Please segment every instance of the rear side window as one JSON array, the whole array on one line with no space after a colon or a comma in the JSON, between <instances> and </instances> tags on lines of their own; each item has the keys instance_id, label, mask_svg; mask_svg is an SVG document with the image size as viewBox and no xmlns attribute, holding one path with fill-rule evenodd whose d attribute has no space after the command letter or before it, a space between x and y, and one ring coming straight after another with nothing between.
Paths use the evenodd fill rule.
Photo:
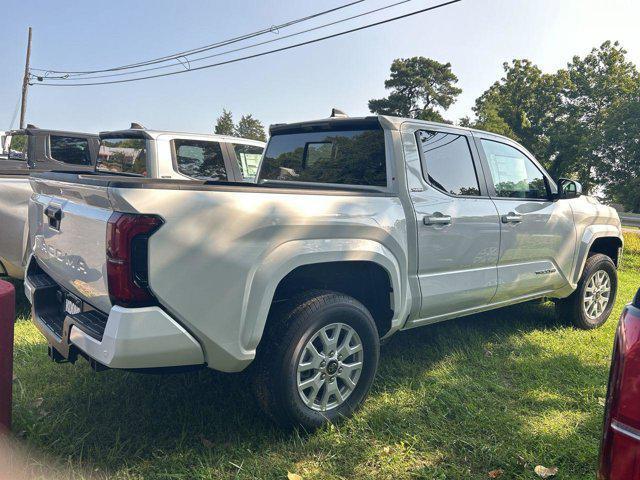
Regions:
<instances>
[{"instance_id":1,"label":"rear side window","mask_svg":"<svg viewBox=\"0 0 640 480\"><path fill-rule=\"evenodd\" d=\"M202 180L227 181L227 174L220 142L200 141L178 139L174 141L175 155L178 173L197 179Z\"/></svg>"},{"instance_id":2,"label":"rear side window","mask_svg":"<svg viewBox=\"0 0 640 480\"><path fill-rule=\"evenodd\" d=\"M263 147L251 145L239 144L233 144L234 153L244 180L252 181L256 177L260 161L262 157Z\"/></svg>"},{"instance_id":3,"label":"rear side window","mask_svg":"<svg viewBox=\"0 0 640 480\"><path fill-rule=\"evenodd\" d=\"M10 141L6 152L11 156L11 160L28 160L28 135L21 133L17 133L10 137Z\"/></svg>"},{"instance_id":4,"label":"rear side window","mask_svg":"<svg viewBox=\"0 0 640 480\"><path fill-rule=\"evenodd\" d=\"M476 196L480 195L478 179L468 142L466 136L440 132L422 130L418 132L419 144L422 151L423 161L423 166L425 177L431 185L447 193L454 195Z\"/></svg>"},{"instance_id":5,"label":"rear side window","mask_svg":"<svg viewBox=\"0 0 640 480\"><path fill-rule=\"evenodd\" d=\"M137 138L103 138L101 140L97 163L97 171L120 173L127 173L147 176L147 148L145 139Z\"/></svg>"},{"instance_id":6,"label":"rear side window","mask_svg":"<svg viewBox=\"0 0 640 480\"><path fill-rule=\"evenodd\" d=\"M259 182L270 181L285 181L370 186L387 186L387 179L384 134L382 129L362 129L329 130L281 134L272 136L267 147L260 173Z\"/></svg>"},{"instance_id":7,"label":"rear side window","mask_svg":"<svg viewBox=\"0 0 640 480\"><path fill-rule=\"evenodd\" d=\"M79 165L91 165L91 156L88 139L84 138L67 136L60 136L50 135L50 155L54 160L62 162L66 164Z\"/></svg>"}]
</instances>

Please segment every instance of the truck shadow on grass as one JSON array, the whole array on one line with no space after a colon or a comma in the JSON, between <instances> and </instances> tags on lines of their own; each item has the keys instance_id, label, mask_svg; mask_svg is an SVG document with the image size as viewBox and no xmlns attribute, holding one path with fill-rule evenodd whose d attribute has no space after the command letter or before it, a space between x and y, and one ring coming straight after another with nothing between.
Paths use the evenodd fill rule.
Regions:
<instances>
[{"instance_id":1,"label":"truck shadow on grass","mask_svg":"<svg viewBox=\"0 0 640 480\"><path fill-rule=\"evenodd\" d=\"M593 474L602 406L597 402L604 396L607 367L604 361L585 361L584 352L563 348L561 344L589 338L589 333L566 329L556 320L550 304L528 304L459 319L398 334L382 350L380 369L369 400L357 415L338 426L309 434L279 430L266 419L253 400L248 374L229 375L208 371L162 376L113 371L94 374L83 360L73 365L54 365L46 359L46 345L37 339L17 343L14 424L29 446L82 470L109 472L113 475L157 475L184 472L185 478L204 476L223 477L238 474L257 477L280 476L288 470L317 466L333 475L356 478L399 468L393 475L456 478L485 477L489 465L515 473L532 470L530 464L546 462L564 467L577 477Z\"/></svg>"}]
</instances>

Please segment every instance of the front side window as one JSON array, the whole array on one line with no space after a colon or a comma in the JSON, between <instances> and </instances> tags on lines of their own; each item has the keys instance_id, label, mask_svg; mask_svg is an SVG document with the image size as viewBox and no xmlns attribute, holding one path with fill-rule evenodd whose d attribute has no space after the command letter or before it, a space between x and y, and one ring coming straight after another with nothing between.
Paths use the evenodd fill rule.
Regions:
<instances>
[{"instance_id":1,"label":"front side window","mask_svg":"<svg viewBox=\"0 0 640 480\"><path fill-rule=\"evenodd\" d=\"M178 172L184 175L201 180L227 181L227 174L220 142L200 141L179 139L174 141L175 155Z\"/></svg>"},{"instance_id":2,"label":"front side window","mask_svg":"<svg viewBox=\"0 0 640 480\"><path fill-rule=\"evenodd\" d=\"M249 181L253 181L256 177L260 161L262 157L263 147L243 144L233 144L234 153L244 180Z\"/></svg>"},{"instance_id":3,"label":"front side window","mask_svg":"<svg viewBox=\"0 0 640 480\"><path fill-rule=\"evenodd\" d=\"M470 148L466 136L448 133L421 130L417 133L424 161L425 176L431 185L450 194L470 196L480 196L479 184Z\"/></svg>"},{"instance_id":4,"label":"front side window","mask_svg":"<svg viewBox=\"0 0 640 480\"><path fill-rule=\"evenodd\" d=\"M13 134L10 138L10 142L7 149L8 156L10 160L21 160L28 161L28 136L22 133Z\"/></svg>"},{"instance_id":5,"label":"front side window","mask_svg":"<svg viewBox=\"0 0 640 480\"><path fill-rule=\"evenodd\" d=\"M516 148L499 142L482 139L482 144L489 166L495 191L497 197L514 198L548 199L548 192L545 177L532 161Z\"/></svg>"},{"instance_id":6,"label":"front side window","mask_svg":"<svg viewBox=\"0 0 640 480\"><path fill-rule=\"evenodd\" d=\"M50 135L50 154L53 159L67 164L80 165L91 165L91 156L88 139L84 138L65 136L58 136Z\"/></svg>"},{"instance_id":7,"label":"front side window","mask_svg":"<svg viewBox=\"0 0 640 480\"><path fill-rule=\"evenodd\" d=\"M284 181L385 187L387 183L384 131L379 128L354 128L277 134L272 136L266 150L260 174L259 183L267 181Z\"/></svg>"},{"instance_id":8,"label":"front side window","mask_svg":"<svg viewBox=\"0 0 640 480\"><path fill-rule=\"evenodd\" d=\"M147 176L147 144L145 139L139 138L101 138L96 170L105 172L134 174L143 176Z\"/></svg>"}]
</instances>

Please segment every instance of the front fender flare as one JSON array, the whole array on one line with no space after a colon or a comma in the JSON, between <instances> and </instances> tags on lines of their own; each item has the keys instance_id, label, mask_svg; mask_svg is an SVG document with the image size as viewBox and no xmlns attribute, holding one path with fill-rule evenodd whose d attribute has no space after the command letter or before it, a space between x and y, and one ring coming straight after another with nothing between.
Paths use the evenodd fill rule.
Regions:
<instances>
[{"instance_id":1,"label":"front fender flare","mask_svg":"<svg viewBox=\"0 0 640 480\"><path fill-rule=\"evenodd\" d=\"M624 240L620 229L614 225L591 225L585 229L577 247L577 255L574 272L571 281L573 287L575 288L581 276L590 250L595 240L599 238L610 237L619 239L623 245Z\"/></svg>"}]
</instances>

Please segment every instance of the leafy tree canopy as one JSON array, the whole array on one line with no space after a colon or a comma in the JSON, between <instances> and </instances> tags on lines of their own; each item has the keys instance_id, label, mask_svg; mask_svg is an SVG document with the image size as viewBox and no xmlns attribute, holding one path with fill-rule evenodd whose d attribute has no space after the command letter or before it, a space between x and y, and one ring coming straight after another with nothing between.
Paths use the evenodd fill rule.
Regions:
<instances>
[{"instance_id":1,"label":"leafy tree canopy","mask_svg":"<svg viewBox=\"0 0 640 480\"><path fill-rule=\"evenodd\" d=\"M232 112L223 109L223 113L218 118L214 130L216 134L233 136L262 141L266 141L266 132L263 124L258 119L254 118L251 114L243 115L237 125L234 122Z\"/></svg>"},{"instance_id":2,"label":"leafy tree canopy","mask_svg":"<svg viewBox=\"0 0 640 480\"><path fill-rule=\"evenodd\" d=\"M254 118L251 114L247 115L243 115L240 120L235 130L235 134L239 137L262 141L266 141L266 135L264 126L259 120Z\"/></svg>"},{"instance_id":3,"label":"leafy tree canopy","mask_svg":"<svg viewBox=\"0 0 640 480\"><path fill-rule=\"evenodd\" d=\"M460 123L508 136L521 143L535 155L555 177L565 176L579 179L587 192L604 194L608 200L622 203L635 211L640 211L640 194L638 189L640 172L638 144L640 136L640 75L636 66L626 59L626 52L619 44L607 41L584 57L575 56L567 67L554 73L544 73L529 60L521 59L504 64L505 75L478 98L474 108L475 120L463 119Z\"/></svg>"},{"instance_id":4,"label":"leafy tree canopy","mask_svg":"<svg viewBox=\"0 0 640 480\"><path fill-rule=\"evenodd\" d=\"M392 91L386 98L370 100L368 105L371 112L380 114L416 118L441 122L445 121L440 111L448 109L462 90L455 86L458 79L451 69L451 63L444 64L425 57L414 57L406 59L395 59L391 66L391 74L389 79L385 81L385 88Z\"/></svg>"},{"instance_id":5,"label":"leafy tree canopy","mask_svg":"<svg viewBox=\"0 0 640 480\"><path fill-rule=\"evenodd\" d=\"M214 130L215 133L221 135L228 135L232 136L235 132L235 126L232 113L223 108L223 112L218 118Z\"/></svg>"}]
</instances>

